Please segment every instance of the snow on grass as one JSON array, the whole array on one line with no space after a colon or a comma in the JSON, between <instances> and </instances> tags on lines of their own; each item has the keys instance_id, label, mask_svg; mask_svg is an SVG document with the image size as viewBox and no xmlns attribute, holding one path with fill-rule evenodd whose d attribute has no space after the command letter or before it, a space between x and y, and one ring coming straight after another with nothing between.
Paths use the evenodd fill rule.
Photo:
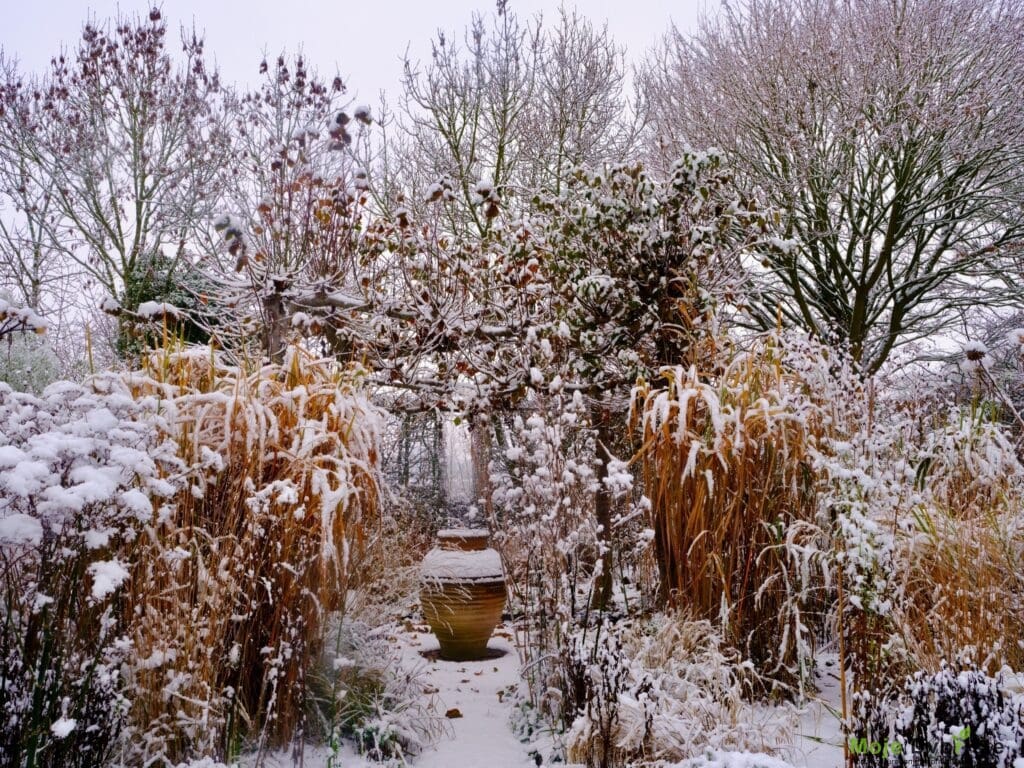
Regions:
<instances>
[{"instance_id":1,"label":"snow on grass","mask_svg":"<svg viewBox=\"0 0 1024 768\"><path fill-rule=\"evenodd\" d=\"M93 576L93 584L91 592L94 599L101 600L118 589L129 576L129 572L122 563L116 560L93 562L88 567L88 572Z\"/></svg>"},{"instance_id":2,"label":"snow on grass","mask_svg":"<svg viewBox=\"0 0 1024 768\"><path fill-rule=\"evenodd\" d=\"M77 726L76 720L63 717L53 723L50 728L51 732L59 739L66 738Z\"/></svg>"}]
</instances>

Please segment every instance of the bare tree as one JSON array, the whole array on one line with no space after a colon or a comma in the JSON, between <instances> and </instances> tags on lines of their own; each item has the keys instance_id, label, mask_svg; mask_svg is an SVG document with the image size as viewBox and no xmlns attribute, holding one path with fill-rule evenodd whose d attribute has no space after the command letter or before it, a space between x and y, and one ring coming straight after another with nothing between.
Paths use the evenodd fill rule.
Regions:
<instances>
[{"instance_id":1,"label":"bare tree","mask_svg":"<svg viewBox=\"0 0 1024 768\"><path fill-rule=\"evenodd\" d=\"M403 80L402 120L406 135L402 153L412 200L444 201L448 227L454 232L465 232L467 226L478 233L484 233L497 210L494 203L514 178L519 164L523 134L521 126L534 91L535 65L541 45L537 24L523 23L500 5L498 14L488 26L482 16L476 14L465 34L464 47L441 31L433 42L431 62L421 68L407 59Z\"/></svg>"},{"instance_id":2,"label":"bare tree","mask_svg":"<svg viewBox=\"0 0 1024 768\"><path fill-rule=\"evenodd\" d=\"M235 310L236 322L216 328L222 341L234 332L234 347L248 338L259 339L259 352L277 360L284 352L293 289L326 282L336 290L351 284L354 254L369 186L367 175L356 163L353 148L366 141L366 128L373 122L369 107L350 108L340 77L325 81L309 68L301 55L290 59L282 54L272 62L261 62L262 83L232 103L232 149L227 168L227 182L218 217L207 222L223 234L223 247L211 246L199 263L202 269L215 277L219 303Z\"/></svg>"},{"instance_id":3,"label":"bare tree","mask_svg":"<svg viewBox=\"0 0 1024 768\"><path fill-rule=\"evenodd\" d=\"M53 179L36 173L34 168L24 155L16 151L20 141L15 121L6 120L0 115L0 288L5 288L16 303L33 308L51 320L48 341L57 347L68 347L74 335L63 320L80 305L72 288L77 270L61 251L50 248L50 235L43 223L54 216L55 200ZM0 58L0 112L18 78L14 63ZM64 355L61 359L68 363L75 359L75 355Z\"/></svg>"},{"instance_id":4,"label":"bare tree","mask_svg":"<svg viewBox=\"0 0 1024 768\"><path fill-rule=\"evenodd\" d=\"M765 279L762 293L753 300L754 315L761 326L775 324L777 314L825 339L845 343L866 372L878 370L896 345L932 334L952 318L955 307L979 301L981 289L1024 235L1019 187L1024 169L1024 107L1021 90L1024 5L1018 0L746 0L704 20L692 39L675 30L648 60L642 79L650 130L647 143L651 154L669 159L686 143L718 146L732 155L742 182L766 189L768 201L783 212L786 242L764 254Z\"/></svg>"},{"instance_id":5,"label":"bare tree","mask_svg":"<svg viewBox=\"0 0 1024 768\"><path fill-rule=\"evenodd\" d=\"M625 92L625 49L618 45L605 26L598 28L575 9L570 11L562 6L555 25L542 29L542 40L536 64L534 97L528 103L524 118L522 148L525 183L528 188L560 192L568 177L577 169L625 160L637 139L637 121L630 115Z\"/></svg>"},{"instance_id":6,"label":"bare tree","mask_svg":"<svg viewBox=\"0 0 1024 768\"><path fill-rule=\"evenodd\" d=\"M485 232L501 204L523 211L527 195L541 189L557 191L575 168L622 160L635 137L635 123L626 110L624 53L605 28L598 29L576 12L561 11L557 23L547 28L539 16L524 23L500 1L491 23L476 15L465 33L464 46L442 31L433 42L431 60L422 66L406 60L402 99L399 105L400 130L390 154L407 182L407 205L417 207L424 201L442 202L445 224L451 232Z\"/></svg>"},{"instance_id":7,"label":"bare tree","mask_svg":"<svg viewBox=\"0 0 1024 768\"><path fill-rule=\"evenodd\" d=\"M120 302L133 303L133 282L139 272L160 263L171 275L197 227L207 222L216 203L216 187L227 144L218 78L205 67L202 42L195 34L183 36L183 56L176 64L166 49L166 27L156 9L146 19L121 17L111 27L86 24L77 50L71 59L62 54L53 59L49 73L43 78L22 78L8 69L0 102L0 194L16 210L16 223L2 232L6 257L28 282L21 292L43 292L41 262L52 260L74 266L86 285L95 285Z\"/></svg>"}]
</instances>

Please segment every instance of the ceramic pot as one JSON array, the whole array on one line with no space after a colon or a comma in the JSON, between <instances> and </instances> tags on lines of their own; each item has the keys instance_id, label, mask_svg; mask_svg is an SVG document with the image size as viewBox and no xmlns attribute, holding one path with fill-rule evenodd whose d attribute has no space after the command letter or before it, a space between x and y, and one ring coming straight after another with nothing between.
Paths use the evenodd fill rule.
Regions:
<instances>
[{"instance_id":1,"label":"ceramic pot","mask_svg":"<svg viewBox=\"0 0 1024 768\"><path fill-rule=\"evenodd\" d=\"M505 582L500 557L496 551L488 547L489 535L487 531L464 529L449 529L438 532L438 545L427 554L422 563L420 574L420 597L423 615L440 643L440 657L445 660L464 661L485 658L488 640L501 617L506 598Z\"/></svg>"}]
</instances>

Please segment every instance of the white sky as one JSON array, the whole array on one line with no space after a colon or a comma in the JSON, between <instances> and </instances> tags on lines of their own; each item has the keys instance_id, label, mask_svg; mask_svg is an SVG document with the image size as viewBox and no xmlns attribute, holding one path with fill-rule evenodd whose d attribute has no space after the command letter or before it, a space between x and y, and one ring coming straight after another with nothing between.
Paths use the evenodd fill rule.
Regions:
<instances>
[{"instance_id":1,"label":"white sky","mask_svg":"<svg viewBox=\"0 0 1024 768\"><path fill-rule=\"evenodd\" d=\"M401 72L401 59L408 45L413 60L429 57L430 41L438 29L460 34L474 11L489 13L495 8L492 0L365 0L361 2L294 0L205 0L163 0L162 12L177 43L177 29L182 23L205 32L207 53L215 58L225 82L252 83L264 51L273 56L284 50L294 52L301 46L309 63L325 77L341 73L350 94L374 102L381 88L395 96ZM90 14L101 20L116 14L118 7L130 12L148 13L151 2L137 0L0 0L0 47L8 58L18 58L22 70L41 73L62 44L72 47L83 22ZM638 58L668 27L671 19L682 29L693 27L701 10L717 5L715 0L577 0L575 7L597 24L607 20L611 32L632 58ZM560 0L510 0L509 7L522 18L542 11L548 20L556 16Z\"/></svg>"}]
</instances>

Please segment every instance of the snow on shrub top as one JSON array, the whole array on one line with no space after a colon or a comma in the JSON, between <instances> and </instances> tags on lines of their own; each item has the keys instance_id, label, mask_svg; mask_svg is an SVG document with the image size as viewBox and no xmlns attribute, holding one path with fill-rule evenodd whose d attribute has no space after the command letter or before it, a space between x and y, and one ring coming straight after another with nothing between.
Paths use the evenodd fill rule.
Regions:
<instances>
[{"instance_id":1,"label":"snow on shrub top","mask_svg":"<svg viewBox=\"0 0 1024 768\"><path fill-rule=\"evenodd\" d=\"M180 319L180 310L172 304L152 301L147 301L140 304L137 310L137 314L141 317L147 319L162 318L167 317L173 319Z\"/></svg>"},{"instance_id":2,"label":"snow on shrub top","mask_svg":"<svg viewBox=\"0 0 1024 768\"><path fill-rule=\"evenodd\" d=\"M31 331L37 333L45 333L49 326L48 321L41 317L31 308L26 307L20 308L13 305L4 299L0 297L0 337L11 331Z\"/></svg>"},{"instance_id":3,"label":"snow on shrub top","mask_svg":"<svg viewBox=\"0 0 1024 768\"><path fill-rule=\"evenodd\" d=\"M40 396L13 391L7 384L0 384L0 460L0 539L4 545L18 544L37 545L43 537L70 529L87 544L120 536L130 540L138 523L148 522L161 502L173 494L174 486L163 479L160 464L175 463L172 444L162 443L153 427L157 414L156 400L135 401L123 383L113 375L95 378L85 386L60 381L46 388Z\"/></svg>"}]
</instances>

